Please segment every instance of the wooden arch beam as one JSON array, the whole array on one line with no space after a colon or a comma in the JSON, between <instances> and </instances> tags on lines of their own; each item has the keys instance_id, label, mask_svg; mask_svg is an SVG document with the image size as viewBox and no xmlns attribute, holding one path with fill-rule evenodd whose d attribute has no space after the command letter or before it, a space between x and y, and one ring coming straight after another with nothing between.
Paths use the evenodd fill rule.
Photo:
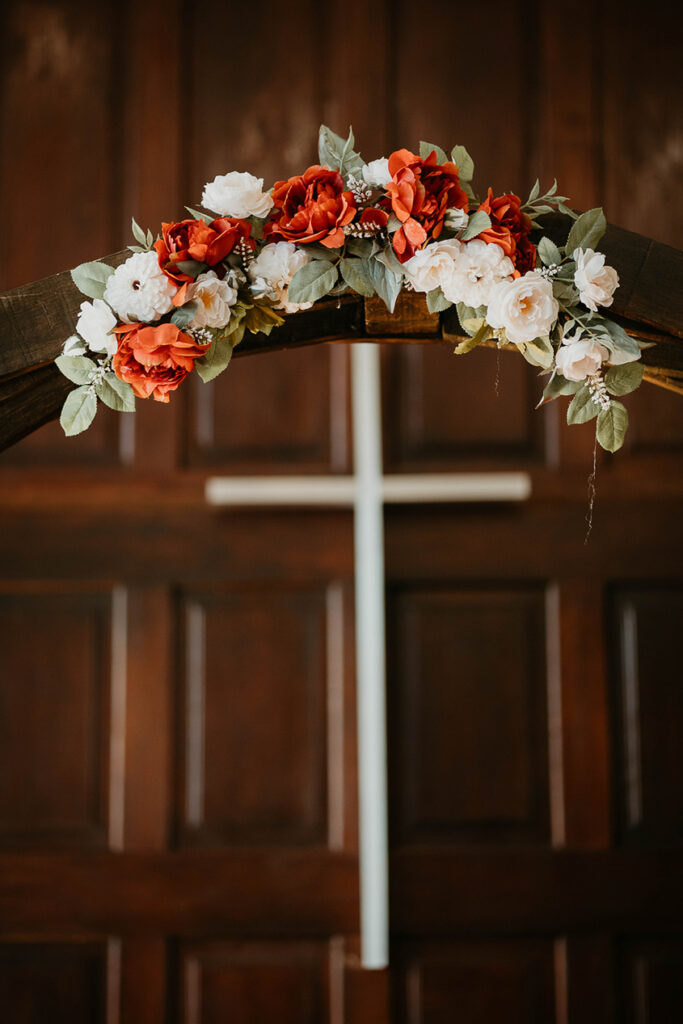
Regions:
<instances>
[{"instance_id":1,"label":"wooden arch beam","mask_svg":"<svg viewBox=\"0 0 683 1024\"><path fill-rule=\"evenodd\" d=\"M60 353L65 339L73 333L82 297L67 272L0 294L0 452L59 415L63 401L73 385L60 374L53 361ZM617 268L621 283L608 314L618 320L634 338L656 343L643 351L645 379L683 394L683 252L621 228L609 226L600 246L610 264ZM268 337L248 334L235 351L235 357L318 343L363 340L416 343L456 343L463 339L454 309L438 315L428 313L424 295L402 292L393 315L388 313L381 300L349 295L317 303L312 309L292 315ZM543 218L543 230L560 244L566 239L568 218L555 214ZM103 259L115 267L130 255L127 250Z\"/></svg>"}]
</instances>

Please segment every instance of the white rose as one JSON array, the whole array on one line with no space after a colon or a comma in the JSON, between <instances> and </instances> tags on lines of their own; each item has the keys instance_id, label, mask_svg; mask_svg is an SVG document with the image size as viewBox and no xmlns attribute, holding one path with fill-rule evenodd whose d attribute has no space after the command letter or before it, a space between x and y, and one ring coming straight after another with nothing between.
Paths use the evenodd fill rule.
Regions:
<instances>
[{"instance_id":1,"label":"white rose","mask_svg":"<svg viewBox=\"0 0 683 1024\"><path fill-rule=\"evenodd\" d=\"M559 373L569 381L582 381L588 376L597 372L609 356L609 350L594 338L578 338L573 336L564 338L563 342L556 355L556 366Z\"/></svg>"},{"instance_id":2,"label":"white rose","mask_svg":"<svg viewBox=\"0 0 683 1024\"><path fill-rule=\"evenodd\" d=\"M616 270L609 266L605 266L605 255L589 248L585 249L577 248L574 253L577 266L574 277L575 284L579 290L581 302L592 311L597 311L598 306L610 306L613 301L613 294L619 284L619 278Z\"/></svg>"},{"instance_id":3,"label":"white rose","mask_svg":"<svg viewBox=\"0 0 683 1024\"><path fill-rule=\"evenodd\" d=\"M461 231L467 224L469 220L469 215L465 210L458 208L451 208L446 211L444 224L450 230L457 232Z\"/></svg>"},{"instance_id":4,"label":"white rose","mask_svg":"<svg viewBox=\"0 0 683 1024\"><path fill-rule=\"evenodd\" d=\"M536 338L548 335L558 316L559 306L553 295L551 283L540 272L533 270L514 280L501 282L494 286L489 299L486 320L493 329L504 329L509 342L518 344L532 341Z\"/></svg>"},{"instance_id":5,"label":"white rose","mask_svg":"<svg viewBox=\"0 0 683 1024\"><path fill-rule=\"evenodd\" d=\"M418 251L407 261L403 265L403 272L415 291L427 293L438 287L443 288L451 279L455 271L455 264L464 248L463 244L453 239L433 243Z\"/></svg>"},{"instance_id":6,"label":"white rose","mask_svg":"<svg viewBox=\"0 0 683 1024\"><path fill-rule=\"evenodd\" d=\"M220 279L212 270L198 276L188 293L188 298L198 304L197 310L190 324L191 328L220 328L226 326L230 319L231 313L231 308L237 300L238 294L237 290L228 278Z\"/></svg>"},{"instance_id":7,"label":"white rose","mask_svg":"<svg viewBox=\"0 0 683 1024\"><path fill-rule=\"evenodd\" d=\"M310 256L290 242L282 241L265 245L257 257L249 264L248 273L252 283L252 290L261 294L266 294L274 300L276 308L292 313L312 307L312 303L291 303L288 298L289 285L296 272L310 261Z\"/></svg>"},{"instance_id":8,"label":"white rose","mask_svg":"<svg viewBox=\"0 0 683 1024\"><path fill-rule=\"evenodd\" d=\"M161 271L156 251L133 254L109 276L105 289L104 298L124 322L153 322L172 309L172 300L178 289L176 284Z\"/></svg>"},{"instance_id":9,"label":"white rose","mask_svg":"<svg viewBox=\"0 0 683 1024\"><path fill-rule=\"evenodd\" d=\"M363 178L366 183L370 185L386 186L392 179L389 169L389 165L388 158L383 157L374 160L363 166L362 171Z\"/></svg>"},{"instance_id":10,"label":"white rose","mask_svg":"<svg viewBox=\"0 0 683 1024\"><path fill-rule=\"evenodd\" d=\"M487 305L493 289L499 282L510 279L514 271L514 266L501 247L494 243L489 244L480 239L475 239L462 245L453 275L442 286L445 298L454 303L461 302L471 307L476 308Z\"/></svg>"},{"instance_id":11,"label":"white rose","mask_svg":"<svg viewBox=\"0 0 683 1024\"><path fill-rule=\"evenodd\" d=\"M263 178L257 178L249 172L233 171L223 175L219 175L211 182L206 184L202 196L202 206L222 216L245 218L252 216L263 218L267 217L273 206L272 197L263 191Z\"/></svg>"},{"instance_id":12,"label":"white rose","mask_svg":"<svg viewBox=\"0 0 683 1024\"><path fill-rule=\"evenodd\" d=\"M76 329L91 351L99 353L105 353L111 356L117 352L117 338L115 334L111 333L118 323L108 303L100 299L96 299L92 302L86 301L81 304Z\"/></svg>"}]
</instances>

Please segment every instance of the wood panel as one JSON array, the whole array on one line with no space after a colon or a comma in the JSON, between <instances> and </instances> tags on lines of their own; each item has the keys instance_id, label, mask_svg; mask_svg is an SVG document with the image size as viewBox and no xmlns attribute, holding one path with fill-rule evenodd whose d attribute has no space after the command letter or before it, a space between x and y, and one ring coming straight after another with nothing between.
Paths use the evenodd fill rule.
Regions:
<instances>
[{"instance_id":1,"label":"wood panel","mask_svg":"<svg viewBox=\"0 0 683 1024\"><path fill-rule=\"evenodd\" d=\"M184 842L288 842L309 844L324 842L327 835L327 594L325 588L310 589L271 586L188 594L182 601L185 660L181 712L184 760L181 836Z\"/></svg>"},{"instance_id":2,"label":"wood panel","mask_svg":"<svg viewBox=\"0 0 683 1024\"><path fill-rule=\"evenodd\" d=\"M490 590L450 585L438 590L405 586L391 596L389 616L391 661L389 708L394 829L396 842L469 843L548 842L549 834L546 681L545 677L543 591L524 587Z\"/></svg>"},{"instance_id":3,"label":"wood panel","mask_svg":"<svg viewBox=\"0 0 683 1024\"><path fill-rule=\"evenodd\" d=\"M409 945L398 950L396 993L396 1020L402 1024L451 1024L456 1019L463 1024L489 1024L498 1020L518 1024L551 1024L555 1019L553 941L491 941L445 944L429 943Z\"/></svg>"},{"instance_id":4,"label":"wood panel","mask_svg":"<svg viewBox=\"0 0 683 1024\"><path fill-rule=\"evenodd\" d=\"M621 999L624 1024L666 1024L683 1018L683 943L679 941L647 940L634 940L624 943L620 950L621 982Z\"/></svg>"},{"instance_id":5,"label":"wood panel","mask_svg":"<svg viewBox=\"0 0 683 1024\"><path fill-rule=\"evenodd\" d=\"M330 1001L330 969L328 948L322 943L234 943L205 943L181 948L178 980L181 987L179 1020L186 1024L220 1024L228 1020L233 1024L261 1024L265 1021L277 1021L283 1024L320 1024L331 1020Z\"/></svg>"},{"instance_id":6,"label":"wood panel","mask_svg":"<svg viewBox=\"0 0 683 1024\"><path fill-rule=\"evenodd\" d=\"M675 670L678 656L678 633L683 614L683 589L651 587L617 589L613 597L614 610L613 621L616 669L613 725L618 747L616 780L619 836L622 842L657 843L683 840L683 780L675 768L680 758L680 737L683 726L683 691L680 684L680 673Z\"/></svg>"},{"instance_id":7,"label":"wood panel","mask_svg":"<svg viewBox=\"0 0 683 1024\"><path fill-rule=\"evenodd\" d=\"M107 1015L106 944L86 941L38 942L13 942L1 941L0 946L0 1004L4 1021L8 1024L53 1024L59 1020L73 1024L117 1024Z\"/></svg>"},{"instance_id":8,"label":"wood panel","mask_svg":"<svg viewBox=\"0 0 683 1024\"><path fill-rule=\"evenodd\" d=\"M111 667L112 615L111 594L63 586L10 590L0 593L0 646L3 651L3 684L0 690L0 845L101 845L107 841L110 779L108 756L112 671Z\"/></svg>"}]
</instances>

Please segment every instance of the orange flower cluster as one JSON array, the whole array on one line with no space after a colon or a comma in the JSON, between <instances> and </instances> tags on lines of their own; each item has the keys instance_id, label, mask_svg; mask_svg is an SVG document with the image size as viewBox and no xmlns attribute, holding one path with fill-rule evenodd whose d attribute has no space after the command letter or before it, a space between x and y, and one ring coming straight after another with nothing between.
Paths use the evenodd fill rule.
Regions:
<instances>
[{"instance_id":1,"label":"orange flower cluster","mask_svg":"<svg viewBox=\"0 0 683 1024\"><path fill-rule=\"evenodd\" d=\"M115 328L118 338L118 349L113 359L114 372L122 380L130 384L136 396L140 398L152 397L157 401L167 403L169 399L169 392L174 391L193 369L195 360L203 355L211 344L199 344L187 333L182 332L174 323L165 323L155 326L136 323Z\"/></svg>"}]
</instances>

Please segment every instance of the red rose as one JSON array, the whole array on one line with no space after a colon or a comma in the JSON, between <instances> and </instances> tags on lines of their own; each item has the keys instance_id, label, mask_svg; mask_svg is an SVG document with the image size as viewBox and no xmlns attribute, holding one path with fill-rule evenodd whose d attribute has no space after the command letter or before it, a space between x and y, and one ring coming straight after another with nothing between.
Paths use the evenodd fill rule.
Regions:
<instances>
[{"instance_id":1,"label":"red rose","mask_svg":"<svg viewBox=\"0 0 683 1024\"><path fill-rule=\"evenodd\" d=\"M536 250L530 240L531 218L521 210L521 200L516 194L508 194L495 198L490 187L486 199L479 208L488 214L491 220L491 227L477 236L489 244L493 243L498 244L512 261L518 276L534 268L536 259Z\"/></svg>"},{"instance_id":2,"label":"red rose","mask_svg":"<svg viewBox=\"0 0 683 1024\"><path fill-rule=\"evenodd\" d=\"M274 183L272 195L275 209L271 219L264 229L264 236L271 241L286 240L297 244L318 242L329 248L337 248L343 244L345 236L342 228L353 219L356 213L356 206L352 193L344 190L344 181L339 173L321 165L312 165L302 175Z\"/></svg>"},{"instance_id":3,"label":"red rose","mask_svg":"<svg viewBox=\"0 0 683 1024\"><path fill-rule=\"evenodd\" d=\"M446 210L450 208L468 209L468 199L459 182L458 168L451 162L438 165L434 151L425 160L405 149L400 149L389 156L389 171L393 177L387 189L393 211L402 224L393 237L393 246L400 262L405 263L429 239L437 239L441 233Z\"/></svg>"},{"instance_id":4,"label":"red rose","mask_svg":"<svg viewBox=\"0 0 683 1024\"><path fill-rule=\"evenodd\" d=\"M171 278L179 284L193 280L192 276L184 273L175 267L177 263L192 260L213 267L225 260L238 242L243 240L251 249L255 248L256 242L251 236L251 227L247 220L220 217L207 224L202 220L193 220L189 219L174 223L162 223L162 238L154 243L161 269Z\"/></svg>"},{"instance_id":5,"label":"red rose","mask_svg":"<svg viewBox=\"0 0 683 1024\"><path fill-rule=\"evenodd\" d=\"M140 398L148 398L151 394L155 400L167 403L169 399L168 393L176 389L194 367L194 362L206 352L210 344L200 345L188 334L184 333L174 324L168 323L152 326L137 323L129 325L122 325L115 329L118 336L118 349L113 358L113 369L119 379L130 384L136 396Z\"/></svg>"}]
</instances>

